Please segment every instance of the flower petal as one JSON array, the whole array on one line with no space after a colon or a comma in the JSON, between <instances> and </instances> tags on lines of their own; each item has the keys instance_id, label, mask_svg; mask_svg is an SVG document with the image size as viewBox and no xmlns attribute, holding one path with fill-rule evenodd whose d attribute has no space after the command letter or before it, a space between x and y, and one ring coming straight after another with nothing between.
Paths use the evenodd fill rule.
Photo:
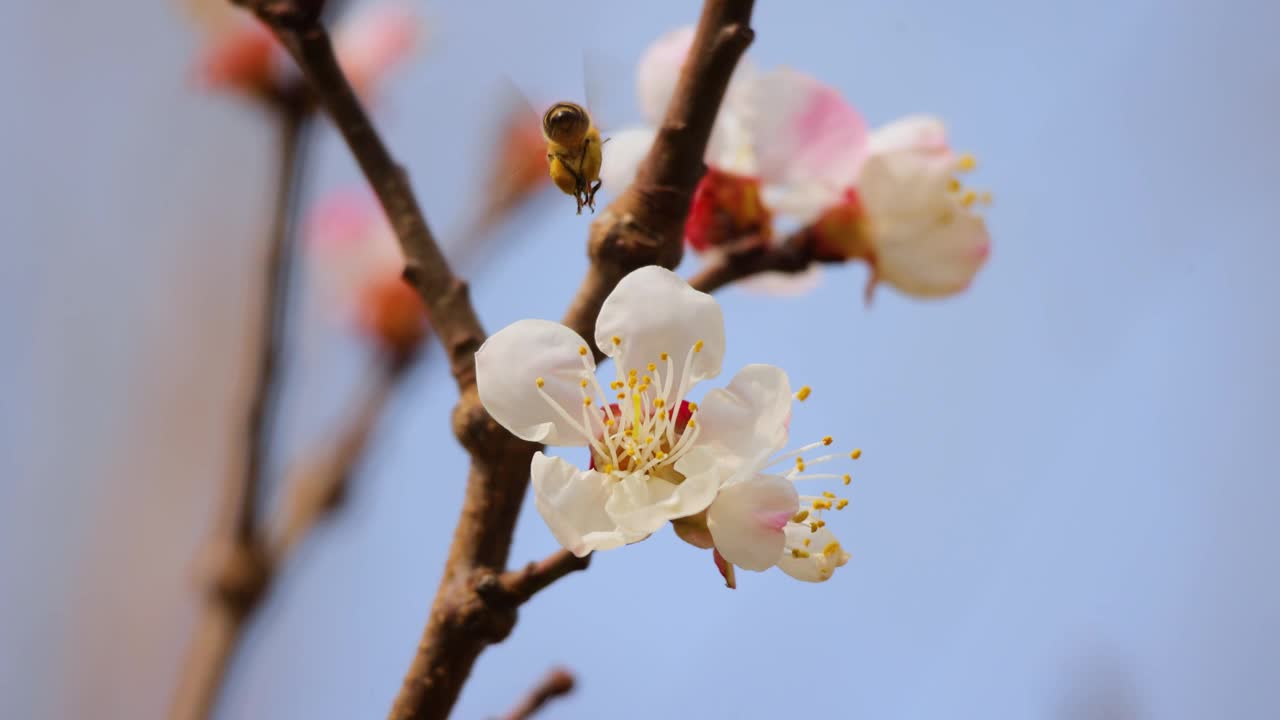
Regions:
<instances>
[{"instance_id":1,"label":"flower petal","mask_svg":"<svg viewBox=\"0 0 1280 720\"><path fill-rule=\"evenodd\" d=\"M746 366L736 374L726 387L713 389L706 394L697 411L698 426L701 430L697 443L721 448L755 467L767 457L783 447L788 439L787 423L790 417L792 398L788 377L782 369L771 365L755 364Z\"/></svg>"},{"instance_id":2,"label":"flower petal","mask_svg":"<svg viewBox=\"0 0 1280 720\"><path fill-rule=\"evenodd\" d=\"M652 129L644 127L634 127L625 129L611 134L607 143L603 145L603 159L599 177L603 183L602 187L609 188L615 197L633 182L638 169L653 142L655 134Z\"/></svg>"},{"instance_id":3,"label":"flower petal","mask_svg":"<svg viewBox=\"0 0 1280 720\"><path fill-rule=\"evenodd\" d=\"M907 294L919 297L942 297L965 290L990 254L990 238L984 219L958 206L949 216L928 227L908 226L897 229L892 225L874 232L876 274L878 279Z\"/></svg>"},{"instance_id":4,"label":"flower petal","mask_svg":"<svg viewBox=\"0 0 1280 720\"><path fill-rule=\"evenodd\" d=\"M531 475L536 507L560 544L580 558L595 550L606 550L642 540L646 536L622 531L604 510L614 483L608 476L591 470L583 471L564 460L537 452L531 464Z\"/></svg>"},{"instance_id":5,"label":"flower petal","mask_svg":"<svg viewBox=\"0 0 1280 720\"><path fill-rule=\"evenodd\" d=\"M335 54L353 89L367 102L375 101L381 85L389 74L416 50L423 34L420 18L406 5L390 4L368 10L339 25L334 40Z\"/></svg>"},{"instance_id":6,"label":"flower petal","mask_svg":"<svg viewBox=\"0 0 1280 720\"><path fill-rule=\"evenodd\" d=\"M929 154L945 154L950 152L945 125L942 120L934 116L920 115L914 115L901 118L877 129L871 134L868 142L870 153L879 154L903 151L910 151Z\"/></svg>"},{"instance_id":7,"label":"flower petal","mask_svg":"<svg viewBox=\"0 0 1280 720\"><path fill-rule=\"evenodd\" d=\"M636 82L639 104L648 123L655 126L661 123L675 88L683 64L694 36L694 27L687 26L670 31L651 44L642 57L637 68Z\"/></svg>"},{"instance_id":8,"label":"flower petal","mask_svg":"<svg viewBox=\"0 0 1280 720\"><path fill-rule=\"evenodd\" d=\"M579 335L563 325L545 320L528 319L515 322L489 338L476 353L477 384L481 401L486 409L500 425L521 439L553 445L587 445L590 441L585 432L598 435L603 424L598 412L584 412L582 380L594 372L595 365L591 353L580 353L587 345ZM538 378L543 378L543 388L537 386ZM557 404L562 411L557 411L548 398Z\"/></svg>"},{"instance_id":9,"label":"flower petal","mask_svg":"<svg viewBox=\"0 0 1280 720\"><path fill-rule=\"evenodd\" d=\"M722 365L725 347L723 314L719 305L710 295L692 289L685 280L671 271L658 266L645 266L625 276L603 303L597 320L596 339L599 348L607 355L614 358L622 375L632 368L643 372L647 363L657 363L663 384L667 383L666 362L661 360L661 353L668 353L672 367L670 396L665 399L673 408L683 380L686 390L697 382L719 375Z\"/></svg>"},{"instance_id":10,"label":"flower petal","mask_svg":"<svg viewBox=\"0 0 1280 720\"><path fill-rule=\"evenodd\" d=\"M839 92L811 77L789 69L779 69L762 75L754 82L752 111L743 117L754 144L754 152L761 177L767 184L790 185L814 183L834 188L842 188L852 183L867 153L867 126L860 113L842 98Z\"/></svg>"},{"instance_id":11,"label":"flower petal","mask_svg":"<svg viewBox=\"0 0 1280 720\"><path fill-rule=\"evenodd\" d=\"M678 484L653 476L633 474L615 483L614 491L606 506L608 513L625 531L647 535L657 530L668 521L686 517L702 512L710 505L724 479L731 473L734 466L718 462L719 455L705 448L693 448L677 462L676 468L686 478Z\"/></svg>"},{"instance_id":12,"label":"flower petal","mask_svg":"<svg viewBox=\"0 0 1280 720\"><path fill-rule=\"evenodd\" d=\"M833 534L824 527L814 532L805 524L789 523L785 528L786 546L777 562L778 567L792 577L805 582L822 582L829 579L836 569L846 564L850 556L840 545ZM792 553L793 549L800 549L807 553L808 557L797 557ZM806 547L803 543L806 539L810 542Z\"/></svg>"},{"instance_id":13,"label":"flower petal","mask_svg":"<svg viewBox=\"0 0 1280 720\"><path fill-rule=\"evenodd\" d=\"M719 553L732 564L754 571L763 571L776 564L785 545L784 528L799 509L799 498L793 483L778 475L756 474L751 478L724 486L707 510L707 524Z\"/></svg>"}]
</instances>

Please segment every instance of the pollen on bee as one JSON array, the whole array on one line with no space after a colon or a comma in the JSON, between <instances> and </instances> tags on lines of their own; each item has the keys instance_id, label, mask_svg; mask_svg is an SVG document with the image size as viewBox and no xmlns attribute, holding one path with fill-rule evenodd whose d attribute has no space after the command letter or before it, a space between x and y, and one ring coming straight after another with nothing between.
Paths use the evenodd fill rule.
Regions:
<instances>
[{"instance_id":1,"label":"pollen on bee","mask_svg":"<svg viewBox=\"0 0 1280 720\"><path fill-rule=\"evenodd\" d=\"M812 390L810 386L806 385L800 388L795 394L796 399L802 402L808 399L811 394Z\"/></svg>"},{"instance_id":2,"label":"pollen on bee","mask_svg":"<svg viewBox=\"0 0 1280 720\"><path fill-rule=\"evenodd\" d=\"M862 454L862 450L859 448L855 448L850 454L850 459L856 460L860 458Z\"/></svg>"},{"instance_id":3,"label":"pollen on bee","mask_svg":"<svg viewBox=\"0 0 1280 720\"><path fill-rule=\"evenodd\" d=\"M545 386L545 381L543 377L537 377L535 380L536 387L541 388Z\"/></svg>"},{"instance_id":4,"label":"pollen on bee","mask_svg":"<svg viewBox=\"0 0 1280 720\"><path fill-rule=\"evenodd\" d=\"M976 158L970 153L963 153L958 157L956 166L959 171L967 172L976 169L977 163Z\"/></svg>"}]
</instances>

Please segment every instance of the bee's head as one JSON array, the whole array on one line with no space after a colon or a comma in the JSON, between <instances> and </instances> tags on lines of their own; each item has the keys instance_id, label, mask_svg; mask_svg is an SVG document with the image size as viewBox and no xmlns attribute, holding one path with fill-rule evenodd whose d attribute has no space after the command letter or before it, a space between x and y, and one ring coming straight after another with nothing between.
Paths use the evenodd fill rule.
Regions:
<instances>
[{"instance_id":1,"label":"bee's head","mask_svg":"<svg viewBox=\"0 0 1280 720\"><path fill-rule=\"evenodd\" d=\"M590 117L584 108L571 102L558 102L550 107L543 116L543 130L548 139L558 143L571 145L580 142L587 132L590 126Z\"/></svg>"}]
</instances>

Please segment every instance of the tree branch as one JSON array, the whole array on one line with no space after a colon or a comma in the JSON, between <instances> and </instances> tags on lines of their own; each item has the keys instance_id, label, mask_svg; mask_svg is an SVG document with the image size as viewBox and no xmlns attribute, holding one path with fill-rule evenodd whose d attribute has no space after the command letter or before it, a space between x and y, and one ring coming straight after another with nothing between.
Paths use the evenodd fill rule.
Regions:
<instances>
[{"instance_id":1,"label":"tree branch","mask_svg":"<svg viewBox=\"0 0 1280 720\"><path fill-rule=\"evenodd\" d=\"M803 230L792 235L779 244L763 247L756 243L743 243L740 250L730 249L710 259L690 280L690 286L710 294L728 284L765 272L775 272L792 274L802 272L817 262L837 262L833 260L825 260L816 255L810 238Z\"/></svg>"},{"instance_id":2,"label":"tree branch","mask_svg":"<svg viewBox=\"0 0 1280 720\"><path fill-rule=\"evenodd\" d=\"M386 211L407 258L405 276L420 294L447 353L461 395L452 417L455 434L472 458L463 508L424 634L390 715L397 720L427 720L447 717L478 655L487 645L504 640L516 621L516 607L526 596L572 569L553 558L547 573L528 573L518 584L520 593L505 590L500 576L506 564L516 519L527 487L530 460L539 446L515 439L490 418L479 401L475 386L474 354L485 338L462 281L453 275L427 225L402 168L391 158L338 66L327 34L318 19L318 0L238 0L256 12L294 57L317 98L333 119ZM706 0L697 32L666 117L634 183L593 222L588 249L592 265L566 316L566 324L590 340L599 306L618 281L630 271L652 263L674 268L681 256L681 231L696 184L704 171L702 159L714 120L736 62L754 37L749 27L752 0Z\"/></svg>"},{"instance_id":3,"label":"tree branch","mask_svg":"<svg viewBox=\"0 0 1280 720\"><path fill-rule=\"evenodd\" d=\"M544 677L529 693L522 701L505 716L503 720L527 720L532 717L551 700L570 694L575 686L575 678L569 670L562 668L553 668Z\"/></svg>"},{"instance_id":4,"label":"tree branch","mask_svg":"<svg viewBox=\"0 0 1280 720\"><path fill-rule=\"evenodd\" d=\"M294 253L291 224L306 145L302 138L307 111L302 96L281 94L271 106L281 123L279 168L266 267L261 338L251 402L245 429L245 461L228 480L224 503L206 559L213 564L198 629L169 715L176 720L197 720L210 716L229 660L246 620L260 600L269 572L258 529L261 485L271 438L271 419L277 406L280 383L277 372L286 329L285 321Z\"/></svg>"}]
</instances>

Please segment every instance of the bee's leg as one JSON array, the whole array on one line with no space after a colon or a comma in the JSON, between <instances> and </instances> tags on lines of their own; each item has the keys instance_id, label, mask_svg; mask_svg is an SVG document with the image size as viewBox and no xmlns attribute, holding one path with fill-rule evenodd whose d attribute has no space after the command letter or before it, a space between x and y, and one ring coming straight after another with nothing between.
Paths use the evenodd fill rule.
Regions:
<instances>
[{"instance_id":1,"label":"bee's leg","mask_svg":"<svg viewBox=\"0 0 1280 720\"><path fill-rule=\"evenodd\" d=\"M588 198L587 202L593 212L595 211L594 198L596 193L602 185L602 180L598 179L593 183L592 183L588 190L587 196Z\"/></svg>"}]
</instances>

